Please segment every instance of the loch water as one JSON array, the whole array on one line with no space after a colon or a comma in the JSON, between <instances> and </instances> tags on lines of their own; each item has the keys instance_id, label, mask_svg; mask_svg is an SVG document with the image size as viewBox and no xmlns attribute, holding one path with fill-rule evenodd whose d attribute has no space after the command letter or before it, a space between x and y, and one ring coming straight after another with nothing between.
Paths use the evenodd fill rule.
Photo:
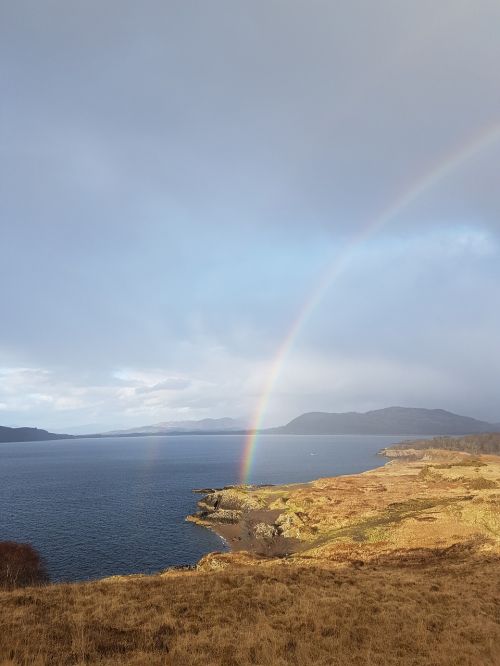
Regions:
<instances>
[{"instance_id":1,"label":"loch water","mask_svg":"<svg viewBox=\"0 0 500 666\"><path fill-rule=\"evenodd\" d=\"M198 497L192 491L197 488L225 486L239 482L245 439L241 434L214 435L153 436L132 438L90 438L44 442L0 443L0 541L10 540L33 544L44 558L52 581L69 581L90 579L117 574L158 571L174 565L191 565L208 552L226 548L221 539L211 531L185 521L186 515L195 511ZM376 454L381 448L408 438L399 436L318 436L260 435L256 444L249 482L258 484L303 482L321 477L361 472L384 464L385 460Z\"/></svg>"}]
</instances>

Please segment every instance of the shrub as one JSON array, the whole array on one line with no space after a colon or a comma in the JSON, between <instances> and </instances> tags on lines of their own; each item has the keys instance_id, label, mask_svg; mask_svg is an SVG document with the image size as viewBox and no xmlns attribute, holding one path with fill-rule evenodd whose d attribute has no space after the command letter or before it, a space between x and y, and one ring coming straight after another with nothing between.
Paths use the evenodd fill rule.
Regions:
<instances>
[{"instance_id":1,"label":"shrub","mask_svg":"<svg viewBox=\"0 0 500 666\"><path fill-rule=\"evenodd\" d=\"M18 587L43 584L48 581L48 577L44 563L38 552L30 544L22 544L8 541L10 542L0 542L0 589L12 589Z\"/></svg>"},{"instance_id":2,"label":"shrub","mask_svg":"<svg viewBox=\"0 0 500 666\"><path fill-rule=\"evenodd\" d=\"M487 479L483 477L479 477L475 479L471 479L468 483L469 488L473 490L478 490L496 488L497 484L495 481Z\"/></svg>"}]
</instances>

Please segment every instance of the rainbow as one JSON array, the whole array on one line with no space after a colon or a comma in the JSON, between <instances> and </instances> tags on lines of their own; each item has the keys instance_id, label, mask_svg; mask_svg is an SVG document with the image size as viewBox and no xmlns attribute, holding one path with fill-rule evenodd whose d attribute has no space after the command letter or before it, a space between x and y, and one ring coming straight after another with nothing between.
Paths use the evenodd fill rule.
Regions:
<instances>
[{"instance_id":1,"label":"rainbow","mask_svg":"<svg viewBox=\"0 0 500 666\"><path fill-rule=\"evenodd\" d=\"M344 252L330 263L301 307L288 332L277 350L252 419L252 424L246 439L241 463L240 476L241 483L248 483L250 475L259 431L274 387L289 353L302 328L322 299L329 288L354 256L355 250L396 217L422 195L434 187L463 164L500 139L500 122L496 121L469 138L428 168L423 175L404 189L402 193L361 229L350 241Z\"/></svg>"}]
</instances>

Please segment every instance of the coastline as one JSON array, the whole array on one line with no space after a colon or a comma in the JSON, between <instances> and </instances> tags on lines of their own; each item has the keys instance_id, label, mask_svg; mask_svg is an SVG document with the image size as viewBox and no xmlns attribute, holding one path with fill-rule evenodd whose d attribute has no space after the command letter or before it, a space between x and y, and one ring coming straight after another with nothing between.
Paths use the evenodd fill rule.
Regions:
<instances>
[{"instance_id":1,"label":"coastline","mask_svg":"<svg viewBox=\"0 0 500 666\"><path fill-rule=\"evenodd\" d=\"M2 592L0 650L8 662L49 664L78 662L120 664L177 664L185 666L226 663L259 664L311 663L334 664L373 663L397 666L414 664L416 655L423 666L466 664L496 664L499 633L497 583L500 571L500 456L433 449L410 452L370 471L316 480L310 483L259 487L206 488L194 520L218 533L254 528L246 549L206 554L194 567L174 567L152 575L126 575L74 584L59 584ZM294 538L301 546L294 552L257 554L255 545L283 538Z\"/></svg>"},{"instance_id":2,"label":"coastline","mask_svg":"<svg viewBox=\"0 0 500 666\"><path fill-rule=\"evenodd\" d=\"M456 450L399 448L395 446L380 452L387 460L382 466L356 474L319 479L306 483L271 486L234 486L218 489L203 489L197 512L185 519L210 529L222 538L229 551L224 554L210 553L199 562L203 568L208 560L213 565L223 556L225 565L236 561L244 554L258 561L310 562L316 560L346 561L351 557L363 560L404 550L447 548L459 543L500 552L499 517L497 492L500 478L500 457L496 455L472 454Z\"/></svg>"}]
</instances>

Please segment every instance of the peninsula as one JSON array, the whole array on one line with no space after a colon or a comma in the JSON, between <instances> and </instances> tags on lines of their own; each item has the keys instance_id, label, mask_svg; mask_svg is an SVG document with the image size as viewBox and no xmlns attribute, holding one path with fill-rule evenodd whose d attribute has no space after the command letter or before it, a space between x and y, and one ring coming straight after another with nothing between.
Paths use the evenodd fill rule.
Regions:
<instances>
[{"instance_id":1,"label":"peninsula","mask_svg":"<svg viewBox=\"0 0 500 666\"><path fill-rule=\"evenodd\" d=\"M214 530L224 538L233 552L208 555L199 566L220 566L238 561L238 552L245 551L245 560L268 565L273 558L296 564L329 565L353 560L365 562L385 556L402 556L414 549L445 550L460 547L475 552L500 553L500 456L500 434L459 438L439 438L406 443L385 449L381 453L392 460L382 467L359 474L321 479L304 484L259 487L239 486L209 491L198 504L199 511L187 519Z\"/></svg>"}]
</instances>

